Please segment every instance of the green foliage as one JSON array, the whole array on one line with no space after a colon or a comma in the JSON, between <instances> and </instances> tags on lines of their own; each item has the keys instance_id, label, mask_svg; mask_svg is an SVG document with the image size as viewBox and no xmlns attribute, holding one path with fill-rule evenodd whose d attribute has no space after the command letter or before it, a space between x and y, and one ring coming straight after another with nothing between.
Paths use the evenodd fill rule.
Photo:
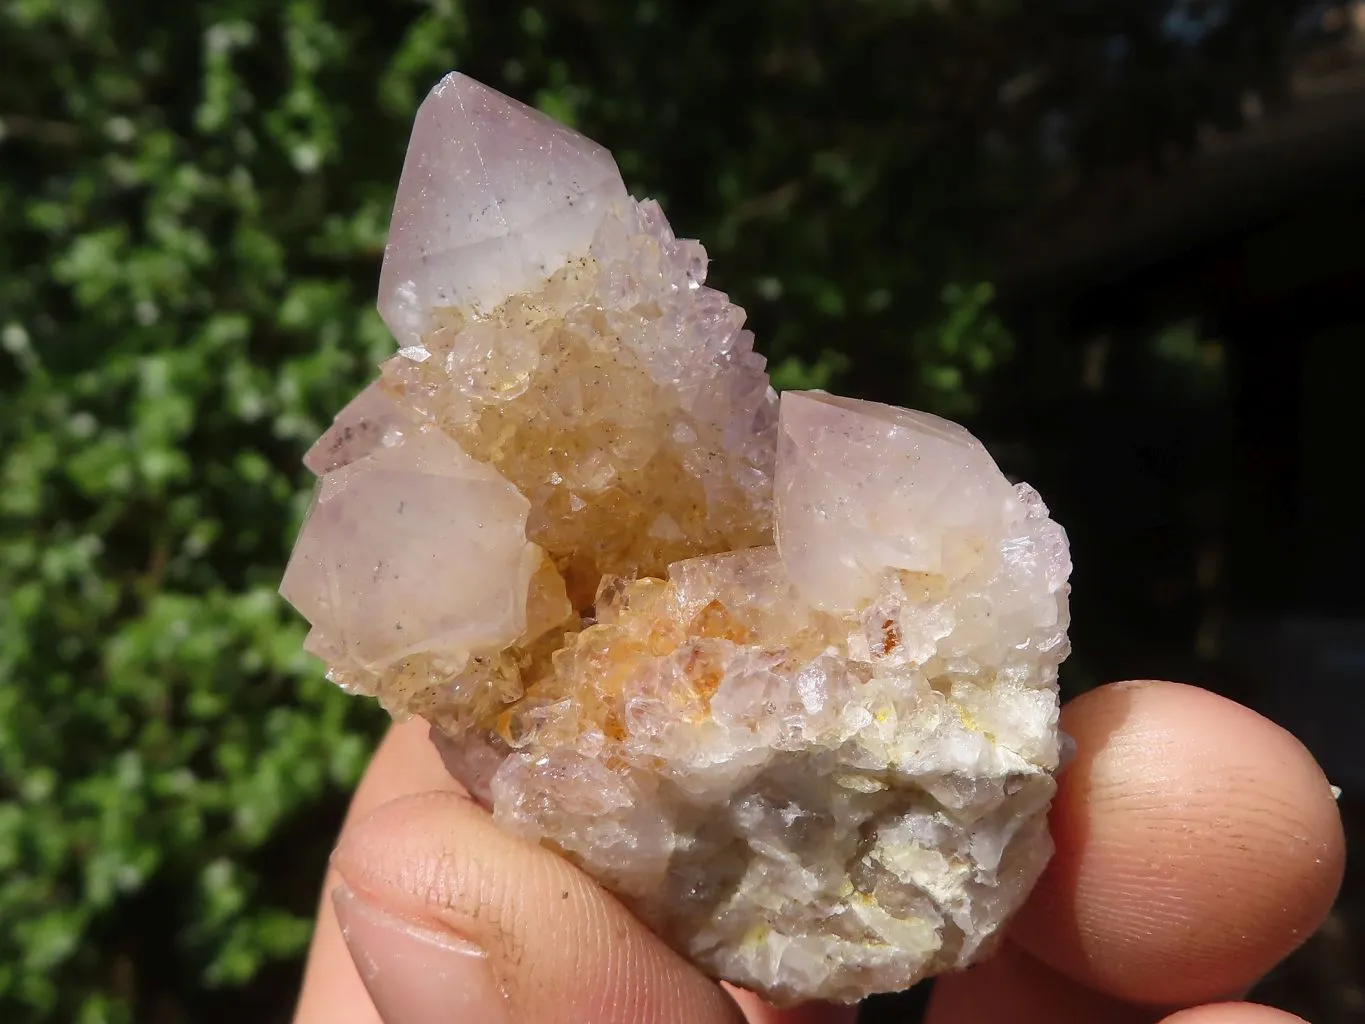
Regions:
<instances>
[{"instance_id":1,"label":"green foliage","mask_svg":"<svg viewBox=\"0 0 1365 1024\"><path fill-rule=\"evenodd\" d=\"M1222 398L1226 383L1225 352L1222 340L1207 337L1197 322L1183 321L1166 326L1154 334L1149 343L1152 354L1162 371L1161 382L1168 392L1186 402L1205 403Z\"/></svg>"},{"instance_id":2,"label":"green foliage","mask_svg":"<svg viewBox=\"0 0 1365 1024\"><path fill-rule=\"evenodd\" d=\"M310 890L280 901L263 898L262 865L286 822L357 780L379 721L322 680L300 649L304 629L274 595L283 554L304 505L297 455L388 344L367 293L386 218L387 177L351 179L339 166L346 108L325 96L324 74L338 75L350 44L310 1L280 5L218 3L137 26L97 3L26 2L0 12L8 70L0 94L7 153L0 193L4 254L0 277L0 336L6 355L0 481L0 921L0 1017L6 1020L126 1021L139 1005L147 953L179 950L175 969L210 986L246 982L268 959L297 956L307 938ZM260 65L283 70L267 88L256 84ZM431 75L420 65L410 72L414 94ZM144 898L154 891L169 901L153 915ZM392 118L392 140L401 139L402 114Z\"/></svg>"},{"instance_id":3,"label":"green foliage","mask_svg":"<svg viewBox=\"0 0 1365 1024\"><path fill-rule=\"evenodd\" d=\"M611 146L636 193L660 197L680 231L706 240L716 261L712 280L746 304L781 387L836 387L967 415L982 382L1011 352L1010 338L992 309L979 231L1028 194L1057 155L1033 144L1055 95L1000 106L1001 85L1054 51L1037 33L1033 7L1007 3L722 4L369 0L11 1L0 6L0 1020L40 1022L224 1019L220 995L301 952L336 810L382 724L374 710L333 690L300 651L304 628L273 594L309 488L298 456L391 346L372 304L387 217L412 113L434 79L453 66L530 100ZM1106 124L1104 106L1087 101L1079 125ZM1113 33L1100 24L1074 26L1091 44ZM1123 138L1100 136L1095 151L1111 160Z\"/></svg>"}]
</instances>

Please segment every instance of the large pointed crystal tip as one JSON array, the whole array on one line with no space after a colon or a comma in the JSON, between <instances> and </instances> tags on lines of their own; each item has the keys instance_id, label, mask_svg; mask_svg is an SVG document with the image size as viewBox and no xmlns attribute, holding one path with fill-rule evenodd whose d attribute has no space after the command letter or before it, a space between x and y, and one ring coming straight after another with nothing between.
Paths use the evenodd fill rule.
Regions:
<instances>
[{"instance_id":1,"label":"large pointed crystal tip","mask_svg":"<svg viewBox=\"0 0 1365 1024\"><path fill-rule=\"evenodd\" d=\"M513 641L525 627L528 582L541 560L539 549L524 538L529 502L491 467L466 455L454 441L432 428L411 430L405 438L325 475L292 554L280 590L340 656L342 666L374 674L415 653L439 653L454 662L472 652L500 649Z\"/></svg>"},{"instance_id":2,"label":"large pointed crystal tip","mask_svg":"<svg viewBox=\"0 0 1365 1024\"><path fill-rule=\"evenodd\" d=\"M402 347L421 341L431 309L468 305L488 311L509 296L534 285L572 258L586 253L608 207L628 194L609 151L549 117L458 73L449 74L433 89L418 111L397 193L380 282L379 312Z\"/></svg>"},{"instance_id":3,"label":"large pointed crystal tip","mask_svg":"<svg viewBox=\"0 0 1365 1024\"><path fill-rule=\"evenodd\" d=\"M1015 501L1014 489L981 443L962 427L929 414L815 392L787 392L782 395L775 490L777 543L791 580L814 605L833 611L851 611L873 596L886 569L951 576L979 551L998 539L1005 515Z\"/></svg>"}]
</instances>

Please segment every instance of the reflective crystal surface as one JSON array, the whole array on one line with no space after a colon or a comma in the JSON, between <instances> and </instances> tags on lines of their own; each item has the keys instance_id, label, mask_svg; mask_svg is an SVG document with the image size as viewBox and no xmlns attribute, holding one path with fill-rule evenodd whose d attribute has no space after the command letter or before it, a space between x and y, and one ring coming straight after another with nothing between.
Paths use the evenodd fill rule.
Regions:
<instances>
[{"instance_id":1,"label":"reflective crystal surface","mask_svg":"<svg viewBox=\"0 0 1365 1024\"><path fill-rule=\"evenodd\" d=\"M962 427L928 414L816 393L790 396L782 404L780 474L778 480L778 543L791 576L808 600L829 610L851 610L871 598L884 569L930 575L955 575L987 555L981 538L998 533L1014 497L1012 489L982 445Z\"/></svg>"},{"instance_id":2,"label":"reflective crystal surface","mask_svg":"<svg viewBox=\"0 0 1365 1024\"><path fill-rule=\"evenodd\" d=\"M397 444L380 448L324 476L290 559L280 592L311 621L319 645L324 635L335 666L349 672L379 673L418 655L446 657L452 670L459 671L474 651L497 650L515 640L526 628L527 585L542 555L524 534L529 502L490 466L473 459L439 430L416 430Z\"/></svg>"},{"instance_id":3,"label":"reflective crystal surface","mask_svg":"<svg viewBox=\"0 0 1365 1024\"><path fill-rule=\"evenodd\" d=\"M584 253L608 205L626 198L626 191L612 156L605 149L545 115L454 72L439 83L419 110L398 188L380 282L380 311L401 346L420 342L432 310L465 306L485 312L513 293L536 285L573 255Z\"/></svg>"},{"instance_id":4,"label":"reflective crystal surface","mask_svg":"<svg viewBox=\"0 0 1365 1024\"><path fill-rule=\"evenodd\" d=\"M376 381L343 410L305 459L322 480L281 589L313 626L306 644L339 684L436 725L451 768L509 832L552 845L618 894L655 931L705 970L785 1003L814 998L852 1001L970 963L989 949L1051 855L1046 819L1059 757L1056 672L1067 651L1069 553L1065 535L1031 487L1012 484L968 431L931 415L817 393L774 394L740 309L706 284L707 257L699 243L676 238L657 204L628 197L608 153L570 130L457 74L435 88L419 113L394 215L379 304L399 344Z\"/></svg>"},{"instance_id":5,"label":"reflective crystal surface","mask_svg":"<svg viewBox=\"0 0 1365 1024\"><path fill-rule=\"evenodd\" d=\"M395 445L417 427L418 421L411 410L384 392L376 382L363 390L338 413L332 425L306 453L303 460L308 469L321 476L347 465L381 448Z\"/></svg>"}]
</instances>

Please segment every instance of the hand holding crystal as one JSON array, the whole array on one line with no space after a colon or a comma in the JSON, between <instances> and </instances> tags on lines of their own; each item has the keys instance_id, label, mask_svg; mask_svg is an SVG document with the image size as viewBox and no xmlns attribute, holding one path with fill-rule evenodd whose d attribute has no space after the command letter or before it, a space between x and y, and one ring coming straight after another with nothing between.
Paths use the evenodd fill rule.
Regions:
<instances>
[{"instance_id":1,"label":"hand holding crystal","mask_svg":"<svg viewBox=\"0 0 1365 1024\"><path fill-rule=\"evenodd\" d=\"M391 225L378 302L399 349L304 459L321 480L280 589L313 626L305 644L343 688L374 697L400 721L373 764L338 850L299 1022L418 1024L449 1020L649 1024L850 1019L848 1004L940 974L935 1020L1149 1019L1240 990L1302 939L1325 911L1340 874L1340 831L1328 786L1299 745L1247 710L1172 684L1104 688L1078 702L1059 726L1058 669L1068 652L1070 557L1066 535L1033 487L1009 479L970 432L931 415L814 392L775 394L739 307L709 285L702 245L675 236L657 203L631 198L608 151L546 117L457 74L436 86L417 116ZM1059 782L1065 728L1081 753Z\"/></svg>"},{"instance_id":2,"label":"hand holding crystal","mask_svg":"<svg viewBox=\"0 0 1365 1024\"><path fill-rule=\"evenodd\" d=\"M591 140L461 75L437 85L419 112L397 194L378 306L401 347L304 458L321 479L280 588L312 625L305 644L342 688L374 697L397 718L421 717L444 738L449 770L505 831L558 852L620 898L657 936L706 972L781 1002L854 1001L969 964L994 941L1052 855L1045 817L1061 755L1056 672L1067 654L1069 547L1035 489L1010 480L967 429L925 413L815 392L774 392L741 309L708 284L705 249L674 234L657 203L631 198L609 153Z\"/></svg>"},{"instance_id":3,"label":"hand holding crystal","mask_svg":"<svg viewBox=\"0 0 1365 1024\"><path fill-rule=\"evenodd\" d=\"M1291 1024L1290 1014L1233 1001L1311 933L1331 907L1345 858L1340 822L1328 783L1306 750L1290 735L1249 710L1196 688L1145 681L1101 687L1065 708L1062 725L1077 741L1078 757L1061 775L1050 823L1059 849L997 954L973 969L937 979L928 1024L1168 1021L1172 1024ZM360 788L333 860L296 1024L700 1024L852 1021L853 1008L812 1005L781 1011L703 977L637 922L613 897L562 858L502 833L449 776L423 725L411 723L392 729Z\"/></svg>"}]
</instances>

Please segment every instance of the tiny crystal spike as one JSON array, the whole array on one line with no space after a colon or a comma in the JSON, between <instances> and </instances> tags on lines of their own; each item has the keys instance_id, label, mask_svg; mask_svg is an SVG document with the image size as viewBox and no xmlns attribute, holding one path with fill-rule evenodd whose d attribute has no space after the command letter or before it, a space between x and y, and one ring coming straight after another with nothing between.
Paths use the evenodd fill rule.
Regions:
<instances>
[{"instance_id":1,"label":"tiny crystal spike","mask_svg":"<svg viewBox=\"0 0 1365 1024\"><path fill-rule=\"evenodd\" d=\"M415 415L380 389L379 382L374 382L363 390L337 414L332 425L306 453L303 460L306 467L320 477L368 455L381 448L391 446L416 429L418 425Z\"/></svg>"},{"instance_id":2,"label":"tiny crystal spike","mask_svg":"<svg viewBox=\"0 0 1365 1024\"><path fill-rule=\"evenodd\" d=\"M536 286L571 257L586 252L608 208L628 196L614 160L606 149L546 116L459 73L452 73L435 86L418 111L397 193L380 281L379 311L401 347L421 343L432 310L467 306L485 313L512 294Z\"/></svg>"},{"instance_id":3,"label":"tiny crystal spike","mask_svg":"<svg viewBox=\"0 0 1365 1024\"><path fill-rule=\"evenodd\" d=\"M871 598L885 569L955 576L953 560L999 534L1015 493L982 444L962 427L929 414L815 392L787 392L781 401L778 469L775 485L777 542L790 578L811 604L832 611L851 611Z\"/></svg>"}]
</instances>

